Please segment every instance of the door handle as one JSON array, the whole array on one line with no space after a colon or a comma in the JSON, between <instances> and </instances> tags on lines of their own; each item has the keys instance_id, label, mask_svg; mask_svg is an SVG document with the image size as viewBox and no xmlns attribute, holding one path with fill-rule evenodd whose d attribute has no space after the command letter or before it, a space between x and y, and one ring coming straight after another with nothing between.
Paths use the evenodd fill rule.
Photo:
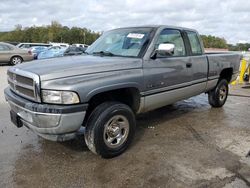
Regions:
<instances>
[{"instance_id":1,"label":"door handle","mask_svg":"<svg viewBox=\"0 0 250 188\"><path fill-rule=\"evenodd\" d=\"M192 63L186 63L186 67L189 68L193 67L192 66Z\"/></svg>"}]
</instances>

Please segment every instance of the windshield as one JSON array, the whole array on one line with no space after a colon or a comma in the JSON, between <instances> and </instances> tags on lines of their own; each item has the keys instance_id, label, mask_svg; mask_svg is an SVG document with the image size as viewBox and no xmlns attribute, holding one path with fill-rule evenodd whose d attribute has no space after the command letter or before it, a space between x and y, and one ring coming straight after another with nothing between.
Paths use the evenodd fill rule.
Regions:
<instances>
[{"instance_id":1,"label":"windshield","mask_svg":"<svg viewBox=\"0 0 250 188\"><path fill-rule=\"evenodd\" d=\"M152 28L125 28L123 29L119 29L113 30L106 32L89 47L86 51L88 54L99 55L116 56L135 57L139 57L140 53L142 53L145 49L145 47L148 42L149 37L152 30Z\"/></svg>"}]
</instances>

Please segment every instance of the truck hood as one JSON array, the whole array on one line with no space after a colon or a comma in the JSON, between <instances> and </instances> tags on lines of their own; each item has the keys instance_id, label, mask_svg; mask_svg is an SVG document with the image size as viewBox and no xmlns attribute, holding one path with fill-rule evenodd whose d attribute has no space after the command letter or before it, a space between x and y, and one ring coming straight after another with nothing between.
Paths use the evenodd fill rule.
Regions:
<instances>
[{"instance_id":1,"label":"truck hood","mask_svg":"<svg viewBox=\"0 0 250 188\"><path fill-rule=\"evenodd\" d=\"M99 56L85 55L80 56L72 56L55 58L51 59L41 60L37 60L30 62L21 64L16 66L16 67L21 69L25 71L31 72L39 75L41 80L48 80L66 77L81 75L96 73L103 72L130 69L142 68L142 60L138 58L116 57Z\"/></svg>"}]
</instances>

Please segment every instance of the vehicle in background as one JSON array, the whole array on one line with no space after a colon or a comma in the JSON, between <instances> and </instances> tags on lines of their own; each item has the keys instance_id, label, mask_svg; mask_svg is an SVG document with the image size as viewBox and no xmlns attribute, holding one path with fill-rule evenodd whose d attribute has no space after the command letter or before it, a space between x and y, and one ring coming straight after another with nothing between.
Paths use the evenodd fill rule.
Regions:
<instances>
[{"instance_id":1,"label":"vehicle in background","mask_svg":"<svg viewBox=\"0 0 250 188\"><path fill-rule=\"evenodd\" d=\"M5 43L11 44L15 46L16 46L20 43L18 42L5 41Z\"/></svg>"},{"instance_id":2,"label":"vehicle in background","mask_svg":"<svg viewBox=\"0 0 250 188\"><path fill-rule=\"evenodd\" d=\"M37 59L46 59L51 58L64 56L64 53L67 48L59 46L52 46L43 51L38 54Z\"/></svg>"},{"instance_id":3,"label":"vehicle in background","mask_svg":"<svg viewBox=\"0 0 250 188\"><path fill-rule=\"evenodd\" d=\"M84 53L86 49L87 48L81 47L71 46L69 47L68 47L64 53L64 57L65 56L80 55Z\"/></svg>"},{"instance_id":4,"label":"vehicle in background","mask_svg":"<svg viewBox=\"0 0 250 188\"><path fill-rule=\"evenodd\" d=\"M21 49L15 46L8 43L6 43L0 42L0 63L8 63L12 65L14 65L22 63L24 61L29 61L34 59L32 53L27 50Z\"/></svg>"},{"instance_id":5,"label":"vehicle in background","mask_svg":"<svg viewBox=\"0 0 250 188\"><path fill-rule=\"evenodd\" d=\"M90 45L84 44L72 44L72 46L81 47L86 48Z\"/></svg>"},{"instance_id":6,"label":"vehicle in background","mask_svg":"<svg viewBox=\"0 0 250 188\"><path fill-rule=\"evenodd\" d=\"M17 47L22 48L28 49L35 46L43 46L48 47L52 46L52 45L44 43L19 43L17 46Z\"/></svg>"},{"instance_id":7,"label":"vehicle in background","mask_svg":"<svg viewBox=\"0 0 250 188\"><path fill-rule=\"evenodd\" d=\"M44 46L36 46L32 47L28 50L33 54L35 60L36 58L37 60L38 55L42 52L48 49L48 47Z\"/></svg>"},{"instance_id":8,"label":"vehicle in background","mask_svg":"<svg viewBox=\"0 0 250 188\"><path fill-rule=\"evenodd\" d=\"M67 43L60 43L51 42L49 43L51 46L55 46L66 47L64 48L71 46Z\"/></svg>"}]
</instances>

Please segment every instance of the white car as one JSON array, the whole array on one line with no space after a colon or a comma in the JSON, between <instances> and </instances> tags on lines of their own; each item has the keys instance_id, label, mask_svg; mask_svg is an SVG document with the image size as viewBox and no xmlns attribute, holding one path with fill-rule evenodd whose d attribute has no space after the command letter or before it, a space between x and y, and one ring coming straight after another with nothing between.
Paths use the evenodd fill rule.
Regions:
<instances>
[{"instance_id":1,"label":"white car","mask_svg":"<svg viewBox=\"0 0 250 188\"><path fill-rule=\"evenodd\" d=\"M72 44L72 46L79 47L86 48L90 45L82 44Z\"/></svg>"},{"instance_id":2,"label":"white car","mask_svg":"<svg viewBox=\"0 0 250 188\"><path fill-rule=\"evenodd\" d=\"M49 44L52 46L56 46L65 47L65 48L69 47L69 44L67 43L60 43L50 42Z\"/></svg>"},{"instance_id":3,"label":"white car","mask_svg":"<svg viewBox=\"0 0 250 188\"><path fill-rule=\"evenodd\" d=\"M39 46L49 47L52 46L52 45L44 43L18 43L20 44L16 45L19 49L20 48L28 49L32 47Z\"/></svg>"}]
</instances>

